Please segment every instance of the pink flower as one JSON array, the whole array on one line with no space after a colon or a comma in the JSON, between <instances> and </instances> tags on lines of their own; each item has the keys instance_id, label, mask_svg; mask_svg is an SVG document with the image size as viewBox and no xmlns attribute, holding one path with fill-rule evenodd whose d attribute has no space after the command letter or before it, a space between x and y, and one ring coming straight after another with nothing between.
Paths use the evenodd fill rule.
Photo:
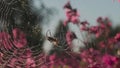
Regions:
<instances>
[{"instance_id":1,"label":"pink flower","mask_svg":"<svg viewBox=\"0 0 120 68\"><path fill-rule=\"evenodd\" d=\"M105 56L104 54L102 61L103 59L103 63L104 63L108 66L113 66L117 61L117 59L113 56L106 54Z\"/></svg>"},{"instance_id":2,"label":"pink flower","mask_svg":"<svg viewBox=\"0 0 120 68\"><path fill-rule=\"evenodd\" d=\"M109 21L107 24L108 27L111 27L112 25L111 21L110 23Z\"/></svg>"},{"instance_id":3,"label":"pink flower","mask_svg":"<svg viewBox=\"0 0 120 68\"><path fill-rule=\"evenodd\" d=\"M71 45L73 39L76 38L75 34L69 31L66 33L66 40L68 45Z\"/></svg>"},{"instance_id":4,"label":"pink flower","mask_svg":"<svg viewBox=\"0 0 120 68\"><path fill-rule=\"evenodd\" d=\"M99 23L103 23L103 21L102 17L98 17L97 22Z\"/></svg>"},{"instance_id":5,"label":"pink flower","mask_svg":"<svg viewBox=\"0 0 120 68\"><path fill-rule=\"evenodd\" d=\"M79 19L79 15L76 9L66 9L66 18L68 19L65 19L69 22L73 22L71 23L76 24L80 22Z\"/></svg>"},{"instance_id":6,"label":"pink flower","mask_svg":"<svg viewBox=\"0 0 120 68\"><path fill-rule=\"evenodd\" d=\"M72 15L70 21L74 24L78 24L80 22L79 17L80 16L77 10L75 9L73 9L71 13Z\"/></svg>"},{"instance_id":7,"label":"pink flower","mask_svg":"<svg viewBox=\"0 0 120 68\"><path fill-rule=\"evenodd\" d=\"M66 9L66 12L65 10L67 20L70 20L72 16L72 10L68 9Z\"/></svg>"},{"instance_id":8,"label":"pink flower","mask_svg":"<svg viewBox=\"0 0 120 68\"><path fill-rule=\"evenodd\" d=\"M117 33L115 37L114 37L116 41L120 41L120 33Z\"/></svg>"},{"instance_id":9,"label":"pink flower","mask_svg":"<svg viewBox=\"0 0 120 68\"><path fill-rule=\"evenodd\" d=\"M30 49L26 49L26 51L24 53L23 57L30 58L32 55L32 51Z\"/></svg>"},{"instance_id":10,"label":"pink flower","mask_svg":"<svg viewBox=\"0 0 120 68\"><path fill-rule=\"evenodd\" d=\"M80 30L84 31L88 31L88 28L86 26L82 26L81 25Z\"/></svg>"},{"instance_id":11,"label":"pink flower","mask_svg":"<svg viewBox=\"0 0 120 68\"><path fill-rule=\"evenodd\" d=\"M115 56L113 56L112 59L115 63L118 62L119 62L119 58Z\"/></svg>"},{"instance_id":12,"label":"pink flower","mask_svg":"<svg viewBox=\"0 0 120 68\"><path fill-rule=\"evenodd\" d=\"M73 22L73 24L77 24L79 21L79 17L77 16L72 16L71 18L71 22Z\"/></svg>"},{"instance_id":13,"label":"pink flower","mask_svg":"<svg viewBox=\"0 0 120 68\"><path fill-rule=\"evenodd\" d=\"M103 48L106 46L105 42L103 41L102 40L99 44L100 47Z\"/></svg>"},{"instance_id":14,"label":"pink flower","mask_svg":"<svg viewBox=\"0 0 120 68\"><path fill-rule=\"evenodd\" d=\"M10 41L11 36L7 33L5 32L1 32L0 35L0 43L7 49L11 49L12 47L12 45Z\"/></svg>"},{"instance_id":15,"label":"pink flower","mask_svg":"<svg viewBox=\"0 0 120 68\"><path fill-rule=\"evenodd\" d=\"M111 27L112 25L112 24L108 17L105 18L106 26Z\"/></svg>"},{"instance_id":16,"label":"pink flower","mask_svg":"<svg viewBox=\"0 0 120 68\"><path fill-rule=\"evenodd\" d=\"M106 27L107 26L103 23L101 23L100 26L101 29L105 29Z\"/></svg>"},{"instance_id":17,"label":"pink flower","mask_svg":"<svg viewBox=\"0 0 120 68\"><path fill-rule=\"evenodd\" d=\"M89 32L95 34L96 38L100 37L100 36L102 32L100 30L99 26L93 26L89 28Z\"/></svg>"},{"instance_id":18,"label":"pink flower","mask_svg":"<svg viewBox=\"0 0 120 68\"><path fill-rule=\"evenodd\" d=\"M109 46L110 45L115 43L117 41L113 38L109 38L108 41Z\"/></svg>"},{"instance_id":19,"label":"pink flower","mask_svg":"<svg viewBox=\"0 0 120 68\"><path fill-rule=\"evenodd\" d=\"M68 26L66 25L70 22L67 20L66 19L63 23L64 26Z\"/></svg>"},{"instance_id":20,"label":"pink flower","mask_svg":"<svg viewBox=\"0 0 120 68\"><path fill-rule=\"evenodd\" d=\"M12 30L13 36L14 39L20 38L21 39L25 38L25 34L22 32L24 31L22 31L18 28L15 28Z\"/></svg>"},{"instance_id":21,"label":"pink flower","mask_svg":"<svg viewBox=\"0 0 120 68\"><path fill-rule=\"evenodd\" d=\"M72 9L72 5L71 7L70 2L69 0L64 6L64 9L68 8L66 9Z\"/></svg>"},{"instance_id":22,"label":"pink flower","mask_svg":"<svg viewBox=\"0 0 120 68\"><path fill-rule=\"evenodd\" d=\"M56 60L56 54L52 54L54 55L50 55L49 59L51 64L54 64L55 58Z\"/></svg>"},{"instance_id":23,"label":"pink flower","mask_svg":"<svg viewBox=\"0 0 120 68\"><path fill-rule=\"evenodd\" d=\"M85 25L85 26L90 24L86 21L84 21L80 23L82 24L80 25Z\"/></svg>"},{"instance_id":24,"label":"pink flower","mask_svg":"<svg viewBox=\"0 0 120 68\"><path fill-rule=\"evenodd\" d=\"M14 45L18 48L21 48L27 45L26 35L22 32L24 31L19 30L21 29L16 28L12 30L14 31L12 31L13 33L14 42L13 40Z\"/></svg>"},{"instance_id":25,"label":"pink flower","mask_svg":"<svg viewBox=\"0 0 120 68\"><path fill-rule=\"evenodd\" d=\"M0 57L1 59L4 55L1 51L0 53Z\"/></svg>"},{"instance_id":26,"label":"pink flower","mask_svg":"<svg viewBox=\"0 0 120 68\"><path fill-rule=\"evenodd\" d=\"M8 66L14 68L15 66L15 64L17 60L16 58L12 58L10 61L10 65L9 63Z\"/></svg>"},{"instance_id":27,"label":"pink flower","mask_svg":"<svg viewBox=\"0 0 120 68\"><path fill-rule=\"evenodd\" d=\"M80 16L76 9L72 9L72 8L69 1L68 0L67 5L66 3L64 7L65 11L66 17L67 18L64 23L64 26L66 26L68 22L72 22L74 24L78 24L80 22L79 17Z\"/></svg>"},{"instance_id":28,"label":"pink flower","mask_svg":"<svg viewBox=\"0 0 120 68\"><path fill-rule=\"evenodd\" d=\"M26 61L26 68L36 68L36 66L35 62L32 57L31 58L27 58Z\"/></svg>"},{"instance_id":29,"label":"pink flower","mask_svg":"<svg viewBox=\"0 0 120 68\"><path fill-rule=\"evenodd\" d=\"M88 31L90 29L86 26L90 24L86 21L85 21L80 23L81 25L80 30L84 31Z\"/></svg>"},{"instance_id":30,"label":"pink flower","mask_svg":"<svg viewBox=\"0 0 120 68\"><path fill-rule=\"evenodd\" d=\"M71 20L70 19L72 15L72 8L70 4L70 1L68 1L65 5L64 7L67 19L67 20Z\"/></svg>"},{"instance_id":31,"label":"pink flower","mask_svg":"<svg viewBox=\"0 0 120 68\"><path fill-rule=\"evenodd\" d=\"M66 34L66 40L69 46L70 44L71 46L72 38L71 40L71 35L72 35L70 31L69 30Z\"/></svg>"},{"instance_id":32,"label":"pink flower","mask_svg":"<svg viewBox=\"0 0 120 68\"><path fill-rule=\"evenodd\" d=\"M89 28L89 31L92 33L97 33L99 30L99 26L93 26Z\"/></svg>"}]
</instances>

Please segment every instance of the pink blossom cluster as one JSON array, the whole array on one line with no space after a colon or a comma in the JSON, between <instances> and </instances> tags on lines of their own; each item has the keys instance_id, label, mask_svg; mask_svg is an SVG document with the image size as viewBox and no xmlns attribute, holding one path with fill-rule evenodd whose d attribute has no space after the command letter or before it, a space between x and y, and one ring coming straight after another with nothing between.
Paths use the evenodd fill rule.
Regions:
<instances>
[{"instance_id":1,"label":"pink blossom cluster","mask_svg":"<svg viewBox=\"0 0 120 68\"><path fill-rule=\"evenodd\" d=\"M97 21L99 25L95 26L87 27L87 26L89 23L85 21L86 22L81 22L81 27L79 28L83 31L87 31L91 34L94 34L97 38L104 34L106 37L108 35L109 31L109 29L111 26L112 25L111 22L107 17L104 19L101 17L100 16L97 20Z\"/></svg>"},{"instance_id":2,"label":"pink blossom cluster","mask_svg":"<svg viewBox=\"0 0 120 68\"><path fill-rule=\"evenodd\" d=\"M66 40L68 45L71 45L72 44L72 40L77 37L75 35L73 32L69 31L67 31L66 36Z\"/></svg>"},{"instance_id":3,"label":"pink blossom cluster","mask_svg":"<svg viewBox=\"0 0 120 68\"><path fill-rule=\"evenodd\" d=\"M80 22L79 17L80 16L77 10L78 9L73 9L71 5L70 6L70 1L68 1L65 5L64 7L66 16L66 20L64 22L64 26L65 26L70 22L72 22L74 24L78 24Z\"/></svg>"},{"instance_id":4,"label":"pink blossom cluster","mask_svg":"<svg viewBox=\"0 0 120 68\"><path fill-rule=\"evenodd\" d=\"M22 52L20 50L16 50L14 53L15 56L11 57L10 61L7 63L5 67L8 68L6 67L10 68L8 67L13 68L23 68L21 67L30 68L35 68L36 66L36 64L34 58L32 57L32 53L30 49L26 49L26 51L25 49L23 53L19 53ZM17 56L19 57L16 57Z\"/></svg>"},{"instance_id":5,"label":"pink blossom cluster","mask_svg":"<svg viewBox=\"0 0 120 68\"><path fill-rule=\"evenodd\" d=\"M98 50L92 49L94 48L90 48L86 50L84 50L81 54L82 62L85 63L86 63L86 67L84 68L119 68L120 60L120 58L114 55L111 55L107 53L103 53L103 54ZM82 68L82 65L81 66Z\"/></svg>"},{"instance_id":6,"label":"pink blossom cluster","mask_svg":"<svg viewBox=\"0 0 120 68\"><path fill-rule=\"evenodd\" d=\"M1 47L5 47L7 49L12 49L15 45L15 47L20 48L25 47L27 45L27 41L25 33L18 28L14 28L12 31L12 37L9 33L5 32L0 32L0 38L1 42L0 40ZM12 40L12 38L13 38L13 39Z\"/></svg>"},{"instance_id":7,"label":"pink blossom cluster","mask_svg":"<svg viewBox=\"0 0 120 68\"><path fill-rule=\"evenodd\" d=\"M89 42L85 42L87 43L87 44L84 44L86 45L88 44L88 45L89 47L90 48L83 49L81 53L82 54L79 54L80 59L81 57L80 63L80 67L83 68L118 68L120 67L119 63L120 65L120 54L116 54L118 53L115 51L120 51L119 48L120 50L120 33L118 33L114 36L113 37L109 37L110 31L110 30L112 27L112 23L109 19L109 18L98 17L96 21L99 24L95 26L89 26L90 24L86 21L81 22L79 19L79 15L78 14L77 16L78 12L76 12L76 21L73 21L72 18L72 13L70 12L74 12L71 10L73 10L70 4L70 2L66 3L68 4L65 4L64 8L66 11L65 10L67 20L65 20L64 25L65 26L70 22L74 24L75 24L79 25L77 26L80 27L80 30L85 31L88 33L88 36L94 35L96 39L102 38L102 37L106 39L104 40L102 40L93 45L91 45L95 47L90 47ZM74 38L72 37L73 35L73 33L68 30L68 32L66 34L66 40L69 46L70 44L71 46L71 43ZM77 24L79 23L80 25ZM74 55L73 53L72 55ZM76 55L75 57L77 57Z\"/></svg>"},{"instance_id":8,"label":"pink blossom cluster","mask_svg":"<svg viewBox=\"0 0 120 68\"><path fill-rule=\"evenodd\" d=\"M77 54L74 54L74 56L69 56L67 53L62 53L58 55L57 53L52 54L46 57L46 64L42 65L41 67L43 67L43 68L58 68L58 67L65 68L68 67L68 68L80 68L79 62L80 62L79 60L80 60L80 55ZM74 57L74 56L77 56L77 57ZM77 58L78 57L78 58Z\"/></svg>"}]
</instances>

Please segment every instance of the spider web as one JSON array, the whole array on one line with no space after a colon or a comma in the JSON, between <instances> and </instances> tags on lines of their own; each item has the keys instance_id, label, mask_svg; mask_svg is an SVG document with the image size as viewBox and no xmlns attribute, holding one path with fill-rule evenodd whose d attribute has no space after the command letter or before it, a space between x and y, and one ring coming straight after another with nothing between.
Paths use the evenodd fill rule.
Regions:
<instances>
[{"instance_id":1,"label":"spider web","mask_svg":"<svg viewBox=\"0 0 120 68\"><path fill-rule=\"evenodd\" d=\"M10 17L11 16L13 11L9 5L2 0L0 0L0 18L1 30L5 30L5 28L9 25L9 21Z\"/></svg>"},{"instance_id":2,"label":"spider web","mask_svg":"<svg viewBox=\"0 0 120 68\"><path fill-rule=\"evenodd\" d=\"M59 46L63 46L61 47L66 46L67 46L66 37L67 27L64 27L61 23L60 26L57 28L60 29L56 32L55 36L59 41Z\"/></svg>"},{"instance_id":3,"label":"spider web","mask_svg":"<svg viewBox=\"0 0 120 68\"><path fill-rule=\"evenodd\" d=\"M27 58L33 60L36 65L36 67L34 68L39 67L41 67L43 65L48 65L51 63L49 62L48 61L48 57L40 50L36 48L40 48L41 46L41 44L39 44L35 46L30 46L32 47L27 46L23 48L20 48L22 49L16 47L13 42L13 38L11 33L14 26L15 26L13 22L15 21L11 19L15 16L13 14L17 13L16 12L20 13L24 11L21 11L21 10L14 7L14 5L18 3L21 0L0 0L0 25L1 23L0 28L0 68L15 68L19 67L21 68L25 68L26 64L26 60ZM54 49L59 51L63 52L62 51L70 55L71 57L70 52L69 54L66 50L68 46L67 45L65 37L67 29L68 28L65 28L61 23L60 28L59 26L60 31L57 31L55 37L59 40L59 44L57 48ZM27 54L25 53L30 52L33 54L29 55L33 57L31 58L27 57ZM56 63L59 60L55 60ZM28 67L31 68L30 66L34 64L32 64ZM41 40L43 40L42 38Z\"/></svg>"},{"instance_id":4,"label":"spider web","mask_svg":"<svg viewBox=\"0 0 120 68\"><path fill-rule=\"evenodd\" d=\"M38 47L32 47L30 48L27 46L21 49L18 48L14 46L12 36L10 34L9 29L11 29L13 28L8 26L14 26L12 25L11 24L11 19L13 15L12 14L17 11L18 12L22 12L18 10L20 9L13 8L12 4L13 5L19 1L20 0L0 0L0 25L1 23L0 28L0 34L1 32L0 37L0 68L13 68L20 67L24 68L25 66L25 62L23 61L27 60L21 55L24 55L25 51L26 53L28 48L31 49L36 48ZM38 61L35 61L36 64L39 63L37 66L41 65L43 63L38 62L41 61L42 58L39 58L44 56L43 54L41 57L40 51L32 51L32 53L35 53L33 54L38 56L33 56L33 59ZM13 62L14 60L15 64L11 64L11 62ZM21 60L16 60L16 59L20 59ZM11 66L12 65L14 66Z\"/></svg>"}]
</instances>

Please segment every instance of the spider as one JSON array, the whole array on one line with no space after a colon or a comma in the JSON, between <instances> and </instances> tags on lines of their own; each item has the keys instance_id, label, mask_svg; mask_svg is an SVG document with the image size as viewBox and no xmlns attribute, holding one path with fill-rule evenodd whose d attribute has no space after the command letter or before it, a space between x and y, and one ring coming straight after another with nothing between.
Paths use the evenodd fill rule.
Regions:
<instances>
[{"instance_id":1,"label":"spider","mask_svg":"<svg viewBox=\"0 0 120 68\"><path fill-rule=\"evenodd\" d=\"M51 42L54 46L58 46L59 41L58 40L57 38L51 36L51 34L50 30L48 30L46 34L46 39ZM50 32L50 36L49 37L47 33Z\"/></svg>"}]
</instances>

